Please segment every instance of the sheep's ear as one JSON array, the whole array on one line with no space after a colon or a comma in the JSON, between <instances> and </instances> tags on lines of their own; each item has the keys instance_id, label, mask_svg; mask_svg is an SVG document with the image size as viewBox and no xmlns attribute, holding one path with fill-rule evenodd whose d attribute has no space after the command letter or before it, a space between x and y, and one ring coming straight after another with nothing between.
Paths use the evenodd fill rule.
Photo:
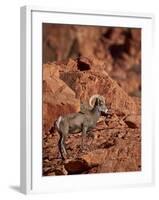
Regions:
<instances>
[{"instance_id":1,"label":"sheep's ear","mask_svg":"<svg viewBox=\"0 0 159 200\"><path fill-rule=\"evenodd\" d=\"M100 99L96 98L95 105L99 105L99 100Z\"/></svg>"}]
</instances>

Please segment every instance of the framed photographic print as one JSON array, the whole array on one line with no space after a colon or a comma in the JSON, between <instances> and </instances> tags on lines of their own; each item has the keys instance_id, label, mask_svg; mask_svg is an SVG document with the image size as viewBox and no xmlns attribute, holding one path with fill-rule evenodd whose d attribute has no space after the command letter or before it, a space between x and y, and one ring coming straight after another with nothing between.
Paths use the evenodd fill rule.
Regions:
<instances>
[{"instance_id":1,"label":"framed photographic print","mask_svg":"<svg viewBox=\"0 0 159 200\"><path fill-rule=\"evenodd\" d=\"M153 126L151 68L152 70L152 35L153 19L152 15L146 14L117 13L101 11L81 11L77 10L71 11L26 6L21 8L21 189L22 193L56 192L95 189L104 189L109 187L149 185L153 183L154 172L153 165Z\"/></svg>"}]
</instances>

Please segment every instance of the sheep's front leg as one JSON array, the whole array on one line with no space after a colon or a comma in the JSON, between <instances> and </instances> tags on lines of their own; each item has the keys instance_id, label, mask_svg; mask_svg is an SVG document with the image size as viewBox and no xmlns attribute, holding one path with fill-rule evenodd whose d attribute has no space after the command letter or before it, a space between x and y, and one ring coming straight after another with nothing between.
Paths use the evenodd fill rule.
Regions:
<instances>
[{"instance_id":1,"label":"sheep's front leg","mask_svg":"<svg viewBox=\"0 0 159 200\"><path fill-rule=\"evenodd\" d=\"M82 150L86 149L85 148L85 144L84 146L86 139L86 134L88 129L87 126L83 125L82 134Z\"/></svg>"}]
</instances>

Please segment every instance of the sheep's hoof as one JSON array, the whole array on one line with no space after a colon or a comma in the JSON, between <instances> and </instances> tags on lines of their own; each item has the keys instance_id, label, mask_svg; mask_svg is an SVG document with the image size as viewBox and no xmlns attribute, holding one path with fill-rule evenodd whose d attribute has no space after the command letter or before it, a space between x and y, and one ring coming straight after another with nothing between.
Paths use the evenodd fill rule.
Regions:
<instances>
[{"instance_id":1,"label":"sheep's hoof","mask_svg":"<svg viewBox=\"0 0 159 200\"><path fill-rule=\"evenodd\" d=\"M60 152L59 152L57 156L57 159L62 159L62 156Z\"/></svg>"},{"instance_id":2,"label":"sheep's hoof","mask_svg":"<svg viewBox=\"0 0 159 200\"><path fill-rule=\"evenodd\" d=\"M67 160L67 155L63 154L60 156L62 156L62 160Z\"/></svg>"}]
</instances>

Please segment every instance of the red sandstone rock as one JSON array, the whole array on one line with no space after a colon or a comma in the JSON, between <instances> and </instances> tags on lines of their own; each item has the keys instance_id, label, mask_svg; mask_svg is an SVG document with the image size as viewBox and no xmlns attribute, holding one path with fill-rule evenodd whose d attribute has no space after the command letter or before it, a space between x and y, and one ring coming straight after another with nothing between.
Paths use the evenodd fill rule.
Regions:
<instances>
[{"instance_id":1,"label":"red sandstone rock","mask_svg":"<svg viewBox=\"0 0 159 200\"><path fill-rule=\"evenodd\" d=\"M130 116L126 117L125 121L124 119L125 123L129 126L127 127L134 128L140 128L141 124L141 116L139 115L128 115Z\"/></svg>"},{"instance_id":2,"label":"red sandstone rock","mask_svg":"<svg viewBox=\"0 0 159 200\"><path fill-rule=\"evenodd\" d=\"M55 24L51 24L47 23L49 24L43 24L43 63L47 63L48 61L52 62L56 60L57 61L59 61L67 59L70 54L70 50L74 44L75 42L75 34L72 26L64 25L60 26Z\"/></svg>"},{"instance_id":3,"label":"red sandstone rock","mask_svg":"<svg viewBox=\"0 0 159 200\"><path fill-rule=\"evenodd\" d=\"M52 171L56 174L54 175L67 175L68 174L68 170L67 172L64 166L64 165L58 167L54 170Z\"/></svg>"},{"instance_id":4,"label":"red sandstone rock","mask_svg":"<svg viewBox=\"0 0 159 200\"><path fill-rule=\"evenodd\" d=\"M76 174L81 173L90 169L99 165L103 163L107 155L107 150L103 149L104 150L98 149L100 150L96 150L92 152L88 152L88 153L82 156L77 159L67 160L66 161L64 165L66 170L67 170L69 174Z\"/></svg>"},{"instance_id":5,"label":"red sandstone rock","mask_svg":"<svg viewBox=\"0 0 159 200\"><path fill-rule=\"evenodd\" d=\"M66 170L68 173L69 174L79 174L83 172L88 170L89 169L91 168L89 167L87 162L84 160L80 158L77 159L73 160L67 160L64 165Z\"/></svg>"},{"instance_id":6,"label":"red sandstone rock","mask_svg":"<svg viewBox=\"0 0 159 200\"><path fill-rule=\"evenodd\" d=\"M48 64L50 63L47 64L44 64L43 67L43 80L46 80L50 78L55 78L53 77L59 78L59 67L61 67L53 63Z\"/></svg>"},{"instance_id":7,"label":"red sandstone rock","mask_svg":"<svg viewBox=\"0 0 159 200\"><path fill-rule=\"evenodd\" d=\"M135 102L126 94L124 90L123 91L116 82L110 78L106 72L99 72L89 71L82 72L77 71L75 72L64 73L60 74L60 78L71 88L75 91L77 97L83 102L88 102L89 98L93 95L95 94L99 94L105 97L105 100L108 107L116 111L116 112L128 114L137 112L137 110Z\"/></svg>"},{"instance_id":8,"label":"red sandstone rock","mask_svg":"<svg viewBox=\"0 0 159 200\"><path fill-rule=\"evenodd\" d=\"M81 157L84 161L85 160L90 168L97 166L103 163L105 160L107 156L108 151L106 150L108 149L100 149L96 150L89 152Z\"/></svg>"},{"instance_id":9,"label":"red sandstone rock","mask_svg":"<svg viewBox=\"0 0 159 200\"><path fill-rule=\"evenodd\" d=\"M46 132L54 125L54 121L61 115L63 115L69 113L76 112L80 110L80 101L75 98L75 94L63 81L58 78L58 73L56 68L52 70L51 71L52 66L50 66L50 70L48 65L44 65L43 75L43 131Z\"/></svg>"}]
</instances>

